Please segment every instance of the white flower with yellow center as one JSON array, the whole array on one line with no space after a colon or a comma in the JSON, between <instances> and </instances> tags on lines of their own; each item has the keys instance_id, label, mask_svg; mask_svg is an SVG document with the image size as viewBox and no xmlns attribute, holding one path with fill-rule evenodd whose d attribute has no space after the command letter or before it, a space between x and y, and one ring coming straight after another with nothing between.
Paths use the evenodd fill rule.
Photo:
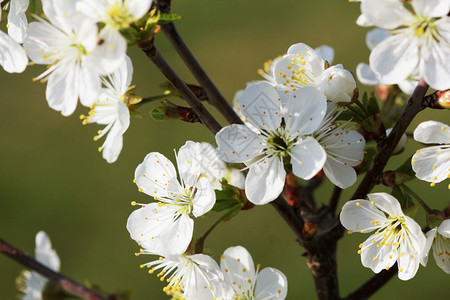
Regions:
<instances>
[{"instance_id":1,"label":"white flower with yellow center","mask_svg":"<svg viewBox=\"0 0 450 300\"><path fill-rule=\"evenodd\" d=\"M75 11L75 2L70 0L42 0L43 10L49 22L36 16L39 22L30 22L24 42L24 47L33 63L48 65L48 69L33 80L47 81L46 97L50 107L60 112L65 116L72 114L77 106L78 97L84 106L91 106L97 98L101 88L101 76L105 76L117 69L125 55L125 48L117 45L117 40L97 32L97 25L92 21L79 17Z\"/></svg>"},{"instance_id":2,"label":"white flower with yellow center","mask_svg":"<svg viewBox=\"0 0 450 300\"><path fill-rule=\"evenodd\" d=\"M439 226L434 228L427 232L427 242L426 251L427 255L425 259L426 261L428 258L428 252L431 246L433 250L433 255L436 263L445 273L450 274L450 219L447 219L442 221L442 222Z\"/></svg>"},{"instance_id":3,"label":"white flower with yellow center","mask_svg":"<svg viewBox=\"0 0 450 300\"><path fill-rule=\"evenodd\" d=\"M37 261L46 266L52 270L58 272L60 268L60 261L59 257L54 249L52 249L51 241L46 233L42 231L37 233L35 240L36 244L35 253L35 257ZM23 297L24 300L39 300L43 299L42 294L45 288L48 279L37 273L33 272L25 271L21 276L19 282L19 287L21 291L25 294Z\"/></svg>"},{"instance_id":4,"label":"white flower with yellow center","mask_svg":"<svg viewBox=\"0 0 450 300\"><path fill-rule=\"evenodd\" d=\"M225 277L225 281L234 289L234 297L231 299L248 300L254 300L285 299L287 294L288 284L286 276L280 271L274 268L265 268L259 272L260 264L255 268L253 260L249 252L241 246L227 248L221 257L220 265Z\"/></svg>"},{"instance_id":5,"label":"white flower with yellow center","mask_svg":"<svg viewBox=\"0 0 450 300\"><path fill-rule=\"evenodd\" d=\"M106 78L102 78L102 81L105 86L101 91L99 98L91 107L88 116L82 115L79 118L83 120L83 124L95 123L107 126L103 130L99 130L98 134L94 138L95 142L107 134L107 136L103 144L99 149L103 154L103 158L109 163L112 163L116 161L121 151L123 144L123 135L128 128L130 123L130 114L127 106L125 103L125 96L131 83L133 69L131 59L127 55L122 63L116 71L112 73Z\"/></svg>"},{"instance_id":6,"label":"white flower with yellow center","mask_svg":"<svg viewBox=\"0 0 450 300\"><path fill-rule=\"evenodd\" d=\"M419 142L427 144L440 144L438 145L425 148L416 151L412 158L412 168L416 174L416 177L420 179L431 183L432 186L450 177L450 128L448 125L435 121L422 122L414 131L414 139Z\"/></svg>"},{"instance_id":7,"label":"white flower with yellow center","mask_svg":"<svg viewBox=\"0 0 450 300\"><path fill-rule=\"evenodd\" d=\"M266 82L260 82L253 85L248 86L241 96L240 103L241 111L246 120L251 124L251 128L244 125L232 125L222 128L216 135L216 140L221 159L227 162L236 163L245 162L249 169L245 183L245 191L249 200L255 204L266 204L279 196L283 189L286 175L284 164L290 162L294 175L307 180L311 178L321 170L326 160L326 152L316 139L308 135L314 132L320 125L325 115L326 109L326 97L313 87L306 87L286 95L283 102L273 86Z\"/></svg>"},{"instance_id":8,"label":"white flower with yellow center","mask_svg":"<svg viewBox=\"0 0 450 300\"><path fill-rule=\"evenodd\" d=\"M17 43L23 43L23 41L28 24L26 16L26 11L29 5L29 0L11 0L9 3L9 8L7 28L8 28L8 35L12 37Z\"/></svg>"},{"instance_id":9,"label":"white flower with yellow center","mask_svg":"<svg viewBox=\"0 0 450 300\"><path fill-rule=\"evenodd\" d=\"M196 300L203 299L230 300L232 293L232 289L224 281L224 276L216 262L210 256L203 254L198 254L188 255L184 254L182 255L165 255L157 260L147 263L141 265L141 268L148 268L151 275L156 271L158 271L157 275L161 281L167 281L168 285L162 289L169 296L178 297L174 299ZM147 251L136 254L155 254Z\"/></svg>"},{"instance_id":10,"label":"white flower with yellow center","mask_svg":"<svg viewBox=\"0 0 450 300\"><path fill-rule=\"evenodd\" d=\"M401 280L408 280L414 277L423 259L426 241L425 235L423 234L419 225L411 218L403 214L399 202L389 194L383 193L368 194L369 201L361 199L348 201L343 207L340 216L340 220L342 224L349 232L356 232L367 233L375 231L365 242L359 245L360 249L358 252L361 256L363 266L371 268L373 272L378 273L384 269L389 269L396 261L399 269L398 276Z\"/></svg>"},{"instance_id":11,"label":"white flower with yellow center","mask_svg":"<svg viewBox=\"0 0 450 300\"><path fill-rule=\"evenodd\" d=\"M423 78L432 87L439 90L444 90L450 88L450 70L449 66L450 56L450 19L447 15L450 8L450 0L411 0L412 12L404 6L404 1L392 0L379 0L377 1L361 1L361 11L365 18L373 25L387 30L392 36L386 38L374 47L370 55L370 67L379 74L382 82L386 84L396 84L406 79L418 69L418 75Z\"/></svg>"},{"instance_id":12,"label":"white flower with yellow center","mask_svg":"<svg viewBox=\"0 0 450 300\"><path fill-rule=\"evenodd\" d=\"M180 180L177 179L177 175L174 165L164 155L155 152L149 153L141 164L137 168L135 172L135 181L140 191L154 198L157 202L146 204L138 204L142 207L134 211L129 217L127 223L127 228L132 238L145 249L153 253L160 253L181 254L185 252L192 238L194 223L191 216L198 217L209 211L215 203L215 192L207 177L202 176L202 166L195 161L196 153L192 153L189 140L186 145L180 148L177 158Z\"/></svg>"}]
</instances>

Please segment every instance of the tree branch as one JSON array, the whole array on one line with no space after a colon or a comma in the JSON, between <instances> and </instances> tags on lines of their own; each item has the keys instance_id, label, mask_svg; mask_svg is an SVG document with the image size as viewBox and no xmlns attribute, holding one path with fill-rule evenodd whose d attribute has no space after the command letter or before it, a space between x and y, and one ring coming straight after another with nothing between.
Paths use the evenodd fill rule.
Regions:
<instances>
[{"instance_id":1,"label":"tree branch","mask_svg":"<svg viewBox=\"0 0 450 300\"><path fill-rule=\"evenodd\" d=\"M193 93L185 83L175 72L159 52L155 46L153 40L147 40L137 45L157 67L161 72L177 90L184 99L189 104L205 126L215 135L222 127Z\"/></svg>"},{"instance_id":2,"label":"tree branch","mask_svg":"<svg viewBox=\"0 0 450 300\"><path fill-rule=\"evenodd\" d=\"M388 160L401 137L411 122L418 113L425 108L424 103L424 98L429 86L423 79L421 79L410 98L389 136L378 144L378 150L373 162L351 199L364 199L374 186L383 170Z\"/></svg>"},{"instance_id":3,"label":"tree branch","mask_svg":"<svg viewBox=\"0 0 450 300\"><path fill-rule=\"evenodd\" d=\"M304 226L303 220L298 216L296 214L293 208L290 206L288 204L281 195L270 203L286 222L295 234L300 245L303 245L303 241L302 230Z\"/></svg>"},{"instance_id":4,"label":"tree branch","mask_svg":"<svg viewBox=\"0 0 450 300\"><path fill-rule=\"evenodd\" d=\"M335 186L333 190L333 192L329 202L329 206L330 210L334 213L336 212L337 206L338 205L340 196L341 196L342 190L340 187L336 186Z\"/></svg>"},{"instance_id":5,"label":"tree branch","mask_svg":"<svg viewBox=\"0 0 450 300\"><path fill-rule=\"evenodd\" d=\"M93 300L104 300L108 299L102 296L101 296L82 285L63 275L50 269L33 258L0 238L0 252L4 254L19 263L30 269L35 271L49 279L49 280L58 284L63 288L68 291L84 299Z\"/></svg>"},{"instance_id":6,"label":"tree branch","mask_svg":"<svg viewBox=\"0 0 450 300\"><path fill-rule=\"evenodd\" d=\"M230 124L243 124L239 117L212 81L188 47L176 29L175 24L171 23L162 25L161 29L193 75L205 91L211 104L215 106L223 115ZM159 0L160 8L163 12L168 13L170 10L170 1L167 0L163 1Z\"/></svg>"},{"instance_id":7,"label":"tree branch","mask_svg":"<svg viewBox=\"0 0 450 300\"><path fill-rule=\"evenodd\" d=\"M367 299L374 294L386 283L398 272L398 268L396 264L388 270L384 270L381 272L375 275L354 292L342 299L346 300L354 300Z\"/></svg>"}]
</instances>

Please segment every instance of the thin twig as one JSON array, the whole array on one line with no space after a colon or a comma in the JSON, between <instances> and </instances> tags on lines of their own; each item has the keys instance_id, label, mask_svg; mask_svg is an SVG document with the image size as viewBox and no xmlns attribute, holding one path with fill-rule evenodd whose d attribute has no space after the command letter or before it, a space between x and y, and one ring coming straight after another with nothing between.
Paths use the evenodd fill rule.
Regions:
<instances>
[{"instance_id":1,"label":"thin twig","mask_svg":"<svg viewBox=\"0 0 450 300\"><path fill-rule=\"evenodd\" d=\"M302 234L302 230L304 226L304 222L300 217L296 215L294 209L290 206L281 195L270 203L278 212L286 222L292 230L296 236L299 243L302 244L303 238Z\"/></svg>"},{"instance_id":2,"label":"thin twig","mask_svg":"<svg viewBox=\"0 0 450 300\"><path fill-rule=\"evenodd\" d=\"M215 135L222 127L201 102L193 93L185 83L175 72L159 52L155 46L152 39L142 42L138 46L157 67L161 72L177 90L183 98L192 108L205 126Z\"/></svg>"},{"instance_id":3,"label":"thin twig","mask_svg":"<svg viewBox=\"0 0 450 300\"><path fill-rule=\"evenodd\" d=\"M67 277L61 274L50 269L33 258L0 238L0 252L4 254L17 262L34 271L35 271L49 279L49 280L58 284L63 288L68 291L84 299L93 300L106 300L107 298L101 296L82 285Z\"/></svg>"},{"instance_id":4,"label":"thin twig","mask_svg":"<svg viewBox=\"0 0 450 300\"><path fill-rule=\"evenodd\" d=\"M395 265L388 270L384 270L381 272L375 275L354 292L342 299L346 300L354 300L367 299L374 294L387 282L397 273L398 269L397 265Z\"/></svg>"},{"instance_id":5,"label":"thin twig","mask_svg":"<svg viewBox=\"0 0 450 300\"><path fill-rule=\"evenodd\" d=\"M223 115L230 124L242 124L242 121L212 81L193 54L188 47L177 30L174 23L170 23L162 25L162 30L190 71L205 91L211 104L215 106ZM165 14L168 13L170 9L170 1L166 0L164 1L159 0L158 3L162 3Z\"/></svg>"}]
</instances>

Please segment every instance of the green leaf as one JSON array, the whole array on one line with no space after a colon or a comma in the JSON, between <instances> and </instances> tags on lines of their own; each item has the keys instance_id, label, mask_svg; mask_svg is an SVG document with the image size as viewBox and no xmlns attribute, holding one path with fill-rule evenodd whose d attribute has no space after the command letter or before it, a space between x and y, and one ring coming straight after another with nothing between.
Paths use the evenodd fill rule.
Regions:
<instances>
[{"instance_id":1,"label":"green leaf","mask_svg":"<svg viewBox=\"0 0 450 300\"><path fill-rule=\"evenodd\" d=\"M442 223L443 219L433 214L428 214L426 220L427 218L427 223L428 227L433 228L437 227Z\"/></svg>"},{"instance_id":2,"label":"green leaf","mask_svg":"<svg viewBox=\"0 0 450 300\"><path fill-rule=\"evenodd\" d=\"M37 0L31 0L29 5L30 9L30 12L33 14L37 15Z\"/></svg>"},{"instance_id":3,"label":"green leaf","mask_svg":"<svg viewBox=\"0 0 450 300\"><path fill-rule=\"evenodd\" d=\"M165 113L163 108L162 107L158 107L154 109L150 112L151 117L154 119L158 121L162 121L165 120L164 115L165 117Z\"/></svg>"},{"instance_id":4,"label":"green leaf","mask_svg":"<svg viewBox=\"0 0 450 300\"><path fill-rule=\"evenodd\" d=\"M343 120L347 121L355 119L355 114L350 111L342 111L338 116L336 119L337 120ZM358 118L359 120L359 117Z\"/></svg>"},{"instance_id":5,"label":"green leaf","mask_svg":"<svg viewBox=\"0 0 450 300\"><path fill-rule=\"evenodd\" d=\"M161 15L160 13L158 24L165 24L170 23L174 21L180 20L181 18L181 16L177 14L173 13L162 13Z\"/></svg>"},{"instance_id":6,"label":"green leaf","mask_svg":"<svg viewBox=\"0 0 450 300\"><path fill-rule=\"evenodd\" d=\"M412 168L412 156L411 156L405 160L402 165L395 170L396 171L406 174L412 177L412 179L415 175L415 173Z\"/></svg>"},{"instance_id":7,"label":"green leaf","mask_svg":"<svg viewBox=\"0 0 450 300\"><path fill-rule=\"evenodd\" d=\"M406 215L412 218L415 216L418 210L418 206L417 205L413 205L407 208L403 211L405 215Z\"/></svg>"},{"instance_id":8,"label":"green leaf","mask_svg":"<svg viewBox=\"0 0 450 300\"><path fill-rule=\"evenodd\" d=\"M379 113L380 111L380 109L376 98L373 96L374 97L370 97L367 103L366 108L370 115L374 115Z\"/></svg>"},{"instance_id":9,"label":"green leaf","mask_svg":"<svg viewBox=\"0 0 450 300\"><path fill-rule=\"evenodd\" d=\"M216 200L216 202L212 209L212 211L219 212L226 210L231 209L235 207L240 206L240 203L235 199L218 199L220 200Z\"/></svg>"}]
</instances>

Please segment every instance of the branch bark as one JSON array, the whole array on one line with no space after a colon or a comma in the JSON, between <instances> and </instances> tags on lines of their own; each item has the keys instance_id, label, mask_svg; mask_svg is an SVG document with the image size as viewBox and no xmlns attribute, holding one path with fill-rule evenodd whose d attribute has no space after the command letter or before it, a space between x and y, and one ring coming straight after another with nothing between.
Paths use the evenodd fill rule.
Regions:
<instances>
[{"instance_id":1,"label":"branch bark","mask_svg":"<svg viewBox=\"0 0 450 300\"><path fill-rule=\"evenodd\" d=\"M39 273L47 278L51 281L56 283L66 290L84 299L93 300L106 300L107 298L99 295L93 291L65 276L60 273L54 271L37 261L33 258L7 242L0 238L0 252L26 267Z\"/></svg>"},{"instance_id":2,"label":"branch bark","mask_svg":"<svg viewBox=\"0 0 450 300\"><path fill-rule=\"evenodd\" d=\"M201 102L193 93L185 83L175 72L159 52L154 44L153 40L148 40L140 43L138 46L157 67L161 72L177 90L184 99L189 104L205 126L215 135L222 127Z\"/></svg>"}]
</instances>

